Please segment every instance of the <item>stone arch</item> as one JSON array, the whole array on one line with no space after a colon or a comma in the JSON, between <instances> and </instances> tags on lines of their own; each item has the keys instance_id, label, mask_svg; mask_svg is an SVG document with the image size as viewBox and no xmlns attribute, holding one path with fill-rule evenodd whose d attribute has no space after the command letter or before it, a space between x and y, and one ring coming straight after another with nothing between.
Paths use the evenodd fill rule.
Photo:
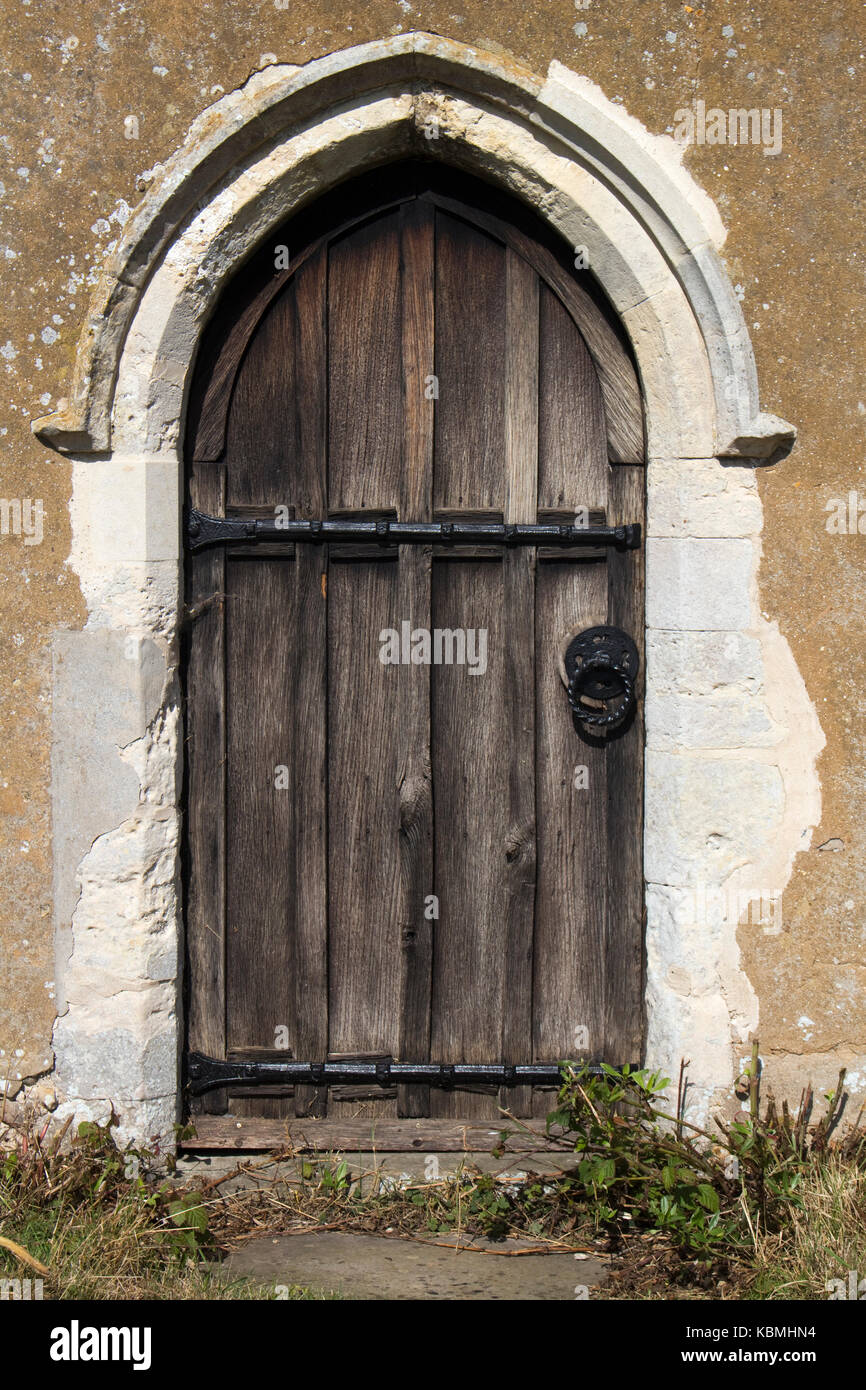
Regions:
<instances>
[{"instance_id":1,"label":"stone arch","mask_svg":"<svg viewBox=\"0 0 866 1390\"><path fill-rule=\"evenodd\" d=\"M697 1115L729 1088L738 1051L757 1021L757 999L740 965L737 923L712 894L733 889L746 899L781 890L820 806L814 763L824 738L786 643L760 613L755 590L762 514L752 467L789 449L794 428L760 409L754 358L742 314L718 255L725 233L714 206L683 169L675 142L649 133L589 81L554 62L544 80L511 62L429 34L410 34L329 55L304 67L269 67L201 115L180 150L161 168L107 263L82 335L70 401L32 426L43 443L73 458L73 560L90 610L86 629L64 638L59 685L76 669L118 683L118 698L95 711L89 735L105 776L93 794L86 836L75 826L56 840L59 1023L55 1031L59 1091L78 1113L118 1105L126 1132L141 1137L169 1128L177 1108L179 892L177 866L181 741L175 676L180 615L180 486L187 391L201 335L225 283L276 225L350 174L423 151L489 179L528 202L572 245L581 247L631 341L640 379L647 429L648 505L646 838L648 1058L668 1068L691 1055ZM64 760L83 751L57 729L55 786L62 790ZM74 685L59 692L59 708L74 706ZM70 815L55 801L61 827Z\"/></svg>"},{"instance_id":2,"label":"stone arch","mask_svg":"<svg viewBox=\"0 0 866 1390\"><path fill-rule=\"evenodd\" d=\"M164 165L109 259L82 334L70 403L33 424L43 442L67 454L103 453L111 447L121 363L135 350L131 327L150 306L155 286L177 297L152 360L157 381L160 360L177 361L228 272L275 221L351 171L423 147L431 154L489 175L528 200L573 243L587 248L590 265L632 338L640 362L648 410L651 454L765 458L795 437L790 425L760 411L754 358L742 314L717 253L724 234L714 207L684 171L673 139L652 136L589 81L554 62L545 82L518 65L433 35L410 34L332 54L304 67L269 67L207 110L193 125L183 147ZM153 398L158 436L178 403L168 388L162 412ZM199 271L184 283L182 266L196 263ZM656 380L658 361L665 361L665 383Z\"/></svg>"}]
</instances>

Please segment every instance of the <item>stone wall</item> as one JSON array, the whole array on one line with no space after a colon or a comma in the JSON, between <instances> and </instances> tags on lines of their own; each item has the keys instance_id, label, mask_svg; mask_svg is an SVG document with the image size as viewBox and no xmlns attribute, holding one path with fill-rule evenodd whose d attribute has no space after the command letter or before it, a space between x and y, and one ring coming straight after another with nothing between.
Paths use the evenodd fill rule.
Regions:
<instances>
[{"instance_id":1,"label":"stone wall","mask_svg":"<svg viewBox=\"0 0 866 1390\"><path fill-rule=\"evenodd\" d=\"M862 831L856 813L864 739L856 723L862 657L860 533L828 531L825 504L856 489L863 427L854 253L863 238L850 187L863 150L852 94L862 71L852 5L823 6L819 24L782 3L703 10L669 4L621 6L499 6L494 34L489 7L222 4L195 11L174 4L23 6L12 15L14 72L5 94L3 243L6 295L3 497L42 501L43 535L4 534L0 543L6 676L0 693L3 901L0 907L0 1061L12 1096L24 1086L85 1110L118 1101L132 1133L164 1131L174 1117L177 1040L177 431L195 325L219 279L274 211L264 199L240 236L236 210L276 184L264 164L247 188L207 194L185 240L171 196L208 149L248 122L252 106L298 84L291 67L363 42L428 29L495 58L475 61L480 93L396 90L335 119L354 138L324 144L372 162L434 108L456 159L492 164L575 242L587 242L634 342L650 405L647 760L648 1043L651 1057L669 1068L691 1056L699 1105L726 1098L755 1030L771 1083L795 1095L806 1078L828 1087L848 1064L854 1093L866 1091ZM640 162L644 188L666 179L703 229L684 242L679 280L730 285L744 317L695 334L674 297L667 232L647 213L647 248L628 227L619 265L597 178L580 181L549 123L577 103L584 133L596 120ZM672 145L677 113L698 103L782 110L780 152L757 145ZM73 360L101 265L110 287L88 334L118 369L114 440L98 438L80 412L104 384L105 371L73 372ZM791 456L765 466L772 421L750 441L746 368L720 368L720 352L742 353L751 338L764 410L793 421L800 436ZM170 248L161 260L141 229L159 207ZM701 426L711 395L717 420L743 406L738 432ZM71 456L64 459L30 436L30 419L55 410L44 436ZM310 196L324 176L315 161L304 166L295 196ZM508 88L521 120L504 130L497 83ZM200 264L227 228L208 283ZM111 334L126 310L125 363ZM139 253L111 278L125 245ZM167 332L168 302L186 306ZM197 117L185 156L171 162ZM350 101L351 73L338 92Z\"/></svg>"}]
</instances>

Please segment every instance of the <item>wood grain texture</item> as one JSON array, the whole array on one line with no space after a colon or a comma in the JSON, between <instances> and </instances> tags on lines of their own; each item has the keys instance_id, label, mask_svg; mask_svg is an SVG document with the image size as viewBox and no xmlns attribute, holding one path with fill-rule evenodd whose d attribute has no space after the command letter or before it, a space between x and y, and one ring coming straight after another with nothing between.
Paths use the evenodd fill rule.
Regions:
<instances>
[{"instance_id":1,"label":"wood grain texture","mask_svg":"<svg viewBox=\"0 0 866 1390\"><path fill-rule=\"evenodd\" d=\"M271 508L294 501L290 494L289 455L288 441L292 439L295 426L297 396L294 375L296 356L294 336L294 285L290 284L271 304L248 348L237 375L226 431L226 506L253 505Z\"/></svg>"},{"instance_id":2,"label":"wood grain texture","mask_svg":"<svg viewBox=\"0 0 866 1390\"><path fill-rule=\"evenodd\" d=\"M557 509L566 505L605 510L607 495L606 446L604 412L598 380L591 358L571 318L562 304L545 284L540 289L540 356L538 505L540 509Z\"/></svg>"},{"instance_id":3,"label":"wood grain texture","mask_svg":"<svg viewBox=\"0 0 866 1390\"><path fill-rule=\"evenodd\" d=\"M329 697L329 1052L347 1055L369 1052L397 1055L401 996L401 962L394 938L401 900L399 753L395 737L394 712L402 697L401 684L414 668L383 665L379 659L379 632L394 625L399 602L399 568L391 562L371 560L332 565L329 576L328 669ZM395 1114L394 1102L381 1102L384 1112Z\"/></svg>"},{"instance_id":4,"label":"wood grain texture","mask_svg":"<svg viewBox=\"0 0 866 1390\"><path fill-rule=\"evenodd\" d=\"M433 811L430 751L430 668L418 665L401 670L400 706L397 712L400 896L396 930L401 972L401 990L398 1056L409 1061L430 1059L431 976L434 922L425 909L426 898L433 892ZM400 518L426 520L431 519L434 421L434 400L426 387L434 366L434 228L432 208L414 200L400 211L400 251L402 302L403 448ZM431 548L404 546L399 557L399 616L414 630L431 626ZM429 1113L429 1089L421 1086L401 1086L397 1088L398 1114L415 1116Z\"/></svg>"},{"instance_id":5,"label":"wood grain texture","mask_svg":"<svg viewBox=\"0 0 866 1390\"><path fill-rule=\"evenodd\" d=\"M502 563L494 561L441 560L434 562L433 600L434 626L441 629L487 630L487 669L483 675L471 675L469 665L435 665L432 672L433 778L436 813L435 882L441 915L434 934L432 1057L439 1062L500 1059L504 1022L506 892L504 870L509 828L508 786L511 731L506 722ZM496 1096L431 1090L431 1113L443 1116L496 1116Z\"/></svg>"},{"instance_id":6,"label":"wood grain texture","mask_svg":"<svg viewBox=\"0 0 866 1390\"><path fill-rule=\"evenodd\" d=\"M227 956L226 1009L229 1046L273 1045L276 1027L287 1028L290 1050L297 1056L296 968L297 922L296 861L297 796L296 733L292 692L299 660L296 562L259 553L242 561L229 560L227 796ZM315 429L315 404L306 397L298 319L298 295L310 278L302 271L269 298L239 363L226 422L227 509L287 506L298 515L295 497L310 490L301 477L320 471L321 456L297 457L302 414ZM290 1098L243 1096L232 1099L234 1113L288 1114ZM277 766L287 770L279 779L289 784L276 786Z\"/></svg>"},{"instance_id":7,"label":"wood grain texture","mask_svg":"<svg viewBox=\"0 0 866 1390\"><path fill-rule=\"evenodd\" d=\"M504 719L508 734L507 828L502 867L505 894L502 1058L515 1063L529 1057L532 1043L532 966L536 879L535 721L535 553L534 549L506 550L503 559L503 673ZM506 252L505 461L505 522L531 522L535 520L538 485L539 418L539 281L530 265L509 248ZM531 1087L502 1088L500 1103L519 1116L530 1113Z\"/></svg>"},{"instance_id":8,"label":"wood grain texture","mask_svg":"<svg viewBox=\"0 0 866 1390\"><path fill-rule=\"evenodd\" d=\"M401 955L396 937L402 899L400 751L396 720L409 698L405 685L414 668L384 666L379 659L380 631L400 625L401 584L399 567L366 555L360 560L331 567L328 588L329 821L329 1052L376 1051L397 1055L403 987ZM329 510L399 508L404 489L403 310L401 287L401 215L397 210L371 220L330 246L328 298ZM379 1113L396 1114L395 1101L381 1101L375 1107Z\"/></svg>"},{"instance_id":9,"label":"wood grain texture","mask_svg":"<svg viewBox=\"0 0 866 1390\"><path fill-rule=\"evenodd\" d=\"M505 337L505 249L464 221L438 211L436 215L436 373L439 385L434 482L434 507L455 509L502 508L503 466L505 446L504 375Z\"/></svg>"},{"instance_id":10,"label":"wood grain texture","mask_svg":"<svg viewBox=\"0 0 866 1390\"><path fill-rule=\"evenodd\" d=\"M252 335L275 297L281 293L290 279L288 272L283 272L269 280L239 312L219 344L209 369L200 411L195 418L190 449L193 460L204 461L221 459L225 448L228 415L236 378Z\"/></svg>"},{"instance_id":11,"label":"wood grain texture","mask_svg":"<svg viewBox=\"0 0 866 1390\"><path fill-rule=\"evenodd\" d=\"M560 299L573 319L592 356L604 398L609 461L643 464L645 456L642 397L635 367L621 337L597 303L548 249L516 227L491 214L467 207L438 193L431 198L434 204L471 222L523 256Z\"/></svg>"},{"instance_id":12,"label":"wood grain texture","mask_svg":"<svg viewBox=\"0 0 866 1390\"><path fill-rule=\"evenodd\" d=\"M186 1152L204 1152L226 1150L254 1151L339 1152L368 1155L392 1152L440 1152L489 1153L497 1147L501 1130L507 1127L505 1120L496 1124L468 1121L448 1121L424 1119L384 1120L377 1119L355 1120L337 1118L324 1120L278 1122L271 1119L248 1119L240 1122L230 1117L206 1115L196 1118L196 1136L181 1142L179 1148ZM544 1153L544 1143L516 1132L507 1142L507 1153Z\"/></svg>"},{"instance_id":13,"label":"wood grain texture","mask_svg":"<svg viewBox=\"0 0 866 1390\"><path fill-rule=\"evenodd\" d=\"M329 506L334 509L386 508L399 506L403 441L402 418L402 334L400 282L400 213L392 212L370 221L331 245L329 259L328 331L329 351Z\"/></svg>"},{"instance_id":14,"label":"wood grain texture","mask_svg":"<svg viewBox=\"0 0 866 1390\"><path fill-rule=\"evenodd\" d=\"M574 727L559 669L559 658L569 631L594 625L606 614L607 578L604 562L551 562L539 567L537 583L536 642L538 720L537 779L538 863L534 945L534 1018L533 1061L556 1061L579 1055L605 1056L605 936L608 846L606 749L595 741L582 739ZM578 1028L586 1029L587 1047L577 1047ZM577 767L585 768L586 788L575 775ZM543 1097L540 1114L551 1107Z\"/></svg>"},{"instance_id":15,"label":"wood grain texture","mask_svg":"<svg viewBox=\"0 0 866 1390\"><path fill-rule=\"evenodd\" d=\"M537 585L536 638L538 719L537 776L539 859L535 930L533 1059L556 1060L577 1056L606 1057L606 955L605 948L608 841L607 749L602 741L585 735L574 726L560 674L562 653L572 633L608 620L607 552L599 559L547 560L540 566ZM593 363L572 317L546 285L541 292L541 363L539 495L541 511L568 503L573 515L577 507L607 509L610 474L601 391ZM550 1109L550 1097L536 1092L532 1108L539 1116Z\"/></svg>"},{"instance_id":16,"label":"wood grain texture","mask_svg":"<svg viewBox=\"0 0 866 1390\"><path fill-rule=\"evenodd\" d=\"M225 556L218 547L190 558L187 577L187 608L190 618L186 673L186 716L185 741L187 780L186 985L186 1020L188 1048L220 1059L225 1057L225 757ZM224 504L225 472L221 466L200 463L190 475L190 504L213 514L222 514ZM225 1109L225 1092L218 1091L201 1098L196 1108L220 1111Z\"/></svg>"},{"instance_id":17,"label":"wood grain texture","mask_svg":"<svg viewBox=\"0 0 866 1390\"><path fill-rule=\"evenodd\" d=\"M553 257L541 247L535 253L549 287L559 296L575 323L594 363L603 400L608 459L613 463L643 464L645 450L642 400L636 369L621 340L602 312ZM530 254L531 246L518 233L518 241Z\"/></svg>"},{"instance_id":18,"label":"wood grain texture","mask_svg":"<svg viewBox=\"0 0 866 1390\"><path fill-rule=\"evenodd\" d=\"M296 547L294 609L296 659L292 708L294 750L292 788L295 811L294 858L295 908L294 976L293 983L297 1056L306 1059L323 1059L328 1049L327 670L327 607L328 557L327 547L301 546ZM321 244L297 274L294 299L295 389L295 420L291 448L291 489L297 516L315 520L325 515L327 491L327 249ZM327 1104L327 1088L296 1087L295 1107L297 1116L325 1114Z\"/></svg>"},{"instance_id":19,"label":"wood grain texture","mask_svg":"<svg viewBox=\"0 0 866 1390\"><path fill-rule=\"evenodd\" d=\"M293 981L294 902L294 805L291 786L277 787L278 767L292 768L294 761L291 712L295 650L293 560L245 559L227 562L227 770L226 812L229 873L227 877L227 1045L237 1053L247 1047L275 1046L276 1028L287 1027L289 1048L297 1055Z\"/></svg>"},{"instance_id":20,"label":"wood grain texture","mask_svg":"<svg viewBox=\"0 0 866 1390\"><path fill-rule=\"evenodd\" d=\"M645 920L643 878L643 763L644 741L643 699L645 664L644 616L645 606L645 551L612 552L608 566L609 621L635 638L641 662L637 705L628 721L607 740L609 841L606 944L606 1054L620 1063L640 1060L643 1042L644 958ZM627 520L645 521L645 470L639 467L619 467L611 470L610 505L613 525Z\"/></svg>"}]
</instances>

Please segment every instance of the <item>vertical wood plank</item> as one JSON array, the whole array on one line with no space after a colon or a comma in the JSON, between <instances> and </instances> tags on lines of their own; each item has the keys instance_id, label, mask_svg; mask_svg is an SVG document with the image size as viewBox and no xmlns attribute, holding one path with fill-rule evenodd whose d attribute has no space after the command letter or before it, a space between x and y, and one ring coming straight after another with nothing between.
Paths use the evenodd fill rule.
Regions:
<instances>
[{"instance_id":1,"label":"vertical wood plank","mask_svg":"<svg viewBox=\"0 0 866 1390\"><path fill-rule=\"evenodd\" d=\"M444 559L437 553L433 571L433 621L436 629L487 630L487 673L471 676L467 666L441 665L432 668L432 753L435 814L435 874L440 916L434 930L431 1054L439 1061L501 1060L506 961L504 867L509 824L508 771L510 730L506 732L503 612L504 578L502 560ZM505 510L506 279L504 247L461 219L438 210L436 214L436 372L438 380L433 498L436 511ZM443 1092L431 1090L431 1114L444 1117L498 1116L498 1093Z\"/></svg>"},{"instance_id":2,"label":"vertical wood plank","mask_svg":"<svg viewBox=\"0 0 866 1390\"><path fill-rule=\"evenodd\" d=\"M534 1061L556 1061L582 1056L605 1057L605 935L608 851L606 750L600 740L583 738L575 729L560 672L560 655L570 629L589 627L604 619L607 600L606 562L554 561L538 564L536 624L538 701L537 793L538 805L538 877L534 948ZM550 1097L538 1096L537 1114L551 1110Z\"/></svg>"},{"instance_id":3,"label":"vertical wood plank","mask_svg":"<svg viewBox=\"0 0 866 1390\"><path fill-rule=\"evenodd\" d=\"M295 287L291 282L271 303L249 344L236 378L227 422L226 439L226 504L271 507L292 502L289 492L295 481L289 474L290 449L286 444L292 439L298 402L294 377L295 351L293 327Z\"/></svg>"},{"instance_id":4,"label":"vertical wood plank","mask_svg":"<svg viewBox=\"0 0 866 1390\"><path fill-rule=\"evenodd\" d=\"M329 1052L338 1056L395 1054L398 1048L401 992L401 962L395 946L395 924L399 919L401 874L399 853L400 809L397 785L399 759L395 738L394 707L401 698L400 685L412 668L384 665L379 661L380 630L393 626L398 602L398 567L392 560L331 563L329 579L328 669L329 691ZM373 1105L372 1114L396 1114L396 1101Z\"/></svg>"},{"instance_id":5,"label":"vertical wood plank","mask_svg":"<svg viewBox=\"0 0 866 1390\"><path fill-rule=\"evenodd\" d=\"M505 991L505 922L506 912L505 857L509 826L509 772L512 732L506 717L505 676L506 637L503 625L503 575L501 561L439 560L434 564L433 607L436 628L487 630L487 666L485 674L471 675L469 665L444 664L433 667L433 781L436 812L435 863L440 915L434 935L432 1054L437 1061L501 1061ZM431 1090L432 1115L498 1117L498 1095Z\"/></svg>"},{"instance_id":6,"label":"vertical wood plank","mask_svg":"<svg viewBox=\"0 0 866 1390\"><path fill-rule=\"evenodd\" d=\"M419 664L403 671L399 714L400 902L397 924L401 970L399 1057L408 1061L429 1060L433 920L425 916L425 898L433 892L433 811L430 758L430 668ZM434 214L431 205L414 201L401 208L400 225L401 247L403 388L403 470L401 482L400 517L407 519L431 519L434 416L434 401L425 388L434 367ZM399 613L415 629L431 626L431 549L405 546L399 556ZM421 1116L429 1114L429 1087L397 1087L398 1115Z\"/></svg>"},{"instance_id":7,"label":"vertical wood plank","mask_svg":"<svg viewBox=\"0 0 866 1390\"><path fill-rule=\"evenodd\" d=\"M255 1047L274 1047L276 1027L287 1027L291 1054L297 1046L293 983L295 942L293 751L290 684L295 634L293 561L256 559L227 559L228 608L227 625L227 869L226 994L227 1046L236 1052ZM296 287L290 281L269 305L243 355L233 389L226 425L226 508L256 506L268 509L291 503L296 480L290 476L289 461L298 405L294 325ZM256 1114L265 1102L272 1113L288 1114L290 1099L240 1094L231 1101L233 1114ZM288 786L275 786L276 766L288 768Z\"/></svg>"},{"instance_id":8,"label":"vertical wood plank","mask_svg":"<svg viewBox=\"0 0 866 1390\"><path fill-rule=\"evenodd\" d=\"M287 880L293 827L291 788L276 789L276 766L292 767L291 729L287 727L289 692L286 677L292 658L292 561L227 558L226 670L228 695L226 718L226 1043L231 1051L273 1047L276 1026L288 1027L290 1049L295 1050L295 1017L290 1002L292 955L291 886ZM268 507L287 502L285 436L291 430L293 392L292 287L270 305L249 345L238 372L227 422L226 443L226 508L257 505ZM256 1103L240 1097L231 1107L244 1114Z\"/></svg>"},{"instance_id":9,"label":"vertical wood plank","mask_svg":"<svg viewBox=\"0 0 866 1390\"><path fill-rule=\"evenodd\" d=\"M402 967L398 936L402 890L399 715L414 668L381 664L379 632L400 624L400 566L370 557L350 563L331 563L328 582L329 824L329 1049L331 1054L396 1054L400 1039ZM397 212L382 215L333 244L329 256L328 327L329 438L328 483L330 510L399 508L403 495L403 321L400 282L400 216ZM396 1100L371 1101L366 1113L396 1115Z\"/></svg>"},{"instance_id":10,"label":"vertical wood plank","mask_svg":"<svg viewBox=\"0 0 866 1390\"><path fill-rule=\"evenodd\" d=\"M530 1059L532 1042L532 961L536 882L535 765L535 550L528 548L506 551L503 557L504 709L508 738L507 830L502 866L505 890L504 947L505 961L502 1060L516 1063ZM505 457L505 522L533 522L536 516L538 475L539 287L536 272L509 247L506 254ZM500 1103L519 1116L530 1114L531 1087L502 1088Z\"/></svg>"},{"instance_id":11,"label":"vertical wood plank","mask_svg":"<svg viewBox=\"0 0 866 1390\"><path fill-rule=\"evenodd\" d=\"M573 321L562 303L543 283L540 290L540 368L538 504L540 508L583 507L604 509L607 498L607 471L603 466L607 453L603 402L597 375L590 355Z\"/></svg>"},{"instance_id":12,"label":"vertical wood plank","mask_svg":"<svg viewBox=\"0 0 866 1390\"><path fill-rule=\"evenodd\" d=\"M293 617L294 561L273 559L227 559L228 609L226 639L229 698L227 716L227 837L229 873L227 877L227 1045L233 1052L276 1047L276 1028L286 1027L292 1053L297 1046L293 987L293 906L295 899L292 857L294 821L291 783L276 769L293 767L294 753L290 715L295 655Z\"/></svg>"},{"instance_id":13,"label":"vertical wood plank","mask_svg":"<svg viewBox=\"0 0 866 1390\"><path fill-rule=\"evenodd\" d=\"M637 706L627 722L607 738L609 843L606 944L606 1056L616 1064L638 1061L642 1055L644 982L643 787L644 728L642 696L645 664L644 617L645 591L645 554L643 543L639 550L610 553L608 564L609 622L631 635L638 646L641 664ZM611 524L645 521L645 471L642 466L615 464L610 467L610 502Z\"/></svg>"},{"instance_id":14,"label":"vertical wood plank","mask_svg":"<svg viewBox=\"0 0 866 1390\"><path fill-rule=\"evenodd\" d=\"M536 900L534 979L534 1060L547 1061L585 1056L606 1057L606 976L607 864L611 848L608 836L607 752L603 740L585 736L575 728L560 675L561 659L571 633L608 620L607 561L544 560L538 566L536 624L538 724L537 777L538 817L538 888ZM540 311L541 356L539 506L605 508L608 504L608 464L602 398L592 361L572 318L549 290L542 288ZM552 1096L541 1092L534 1097L533 1110L542 1115L552 1108Z\"/></svg>"},{"instance_id":15,"label":"vertical wood plank","mask_svg":"<svg viewBox=\"0 0 866 1390\"><path fill-rule=\"evenodd\" d=\"M295 870L295 948L294 1001L298 1058L302 1060L325 1060L328 1048L327 674L327 614L328 548L302 545L296 547L294 613L297 636L295 679L293 696L294 746L292 790L295 806L294 866ZM327 502L327 254L324 247L306 263L296 278L294 339L295 421L293 440L293 492L297 517L308 519L324 518ZM298 1117L327 1113L327 1088L298 1087L295 1091L295 1110Z\"/></svg>"},{"instance_id":16,"label":"vertical wood plank","mask_svg":"<svg viewBox=\"0 0 866 1390\"><path fill-rule=\"evenodd\" d=\"M380 216L331 245L329 257L329 501L332 509L383 509L399 507L403 445L402 414L402 335L400 289L400 233L398 212Z\"/></svg>"},{"instance_id":17,"label":"vertical wood plank","mask_svg":"<svg viewBox=\"0 0 866 1390\"><path fill-rule=\"evenodd\" d=\"M437 413L434 503L435 509L502 509L504 447L505 249L463 221L438 211L436 215L436 370L440 392Z\"/></svg>"},{"instance_id":18,"label":"vertical wood plank","mask_svg":"<svg viewBox=\"0 0 866 1390\"><path fill-rule=\"evenodd\" d=\"M190 632L186 690L187 814L188 874L186 912L187 1007L187 1048L218 1059L225 1059L225 564L222 547L188 557L188 608L193 616ZM222 514L224 502L225 470L220 464L194 464L190 479L190 504L210 514ZM227 1104L224 1090L217 1090L202 1097L195 1108L212 1113L221 1113Z\"/></svg>"}]
</instances>

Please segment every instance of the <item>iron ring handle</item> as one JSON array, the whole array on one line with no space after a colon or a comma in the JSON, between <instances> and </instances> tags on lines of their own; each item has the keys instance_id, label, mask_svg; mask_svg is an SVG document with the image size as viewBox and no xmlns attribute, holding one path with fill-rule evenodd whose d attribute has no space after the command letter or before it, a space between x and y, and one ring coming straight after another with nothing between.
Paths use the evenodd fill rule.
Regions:
<instances>
[{"instance_id":1,"label":"iron ring handle","mask_svg":"<svg viewBox=\"0 0 866 1390\"><path fill-rule=\"evenodd\" d=\"M634 703L635 695L634 682L624 666L614 661L608 653L600 652L587 657L575 670L568 684L568 702L575 716L587 726L599 728L612 728L623 722ZM580 703L580 694L593 675L600 672L615 675L622 685L622 692L615 706L611 710L593 709Z\"/></svg>"}]
</instances>

